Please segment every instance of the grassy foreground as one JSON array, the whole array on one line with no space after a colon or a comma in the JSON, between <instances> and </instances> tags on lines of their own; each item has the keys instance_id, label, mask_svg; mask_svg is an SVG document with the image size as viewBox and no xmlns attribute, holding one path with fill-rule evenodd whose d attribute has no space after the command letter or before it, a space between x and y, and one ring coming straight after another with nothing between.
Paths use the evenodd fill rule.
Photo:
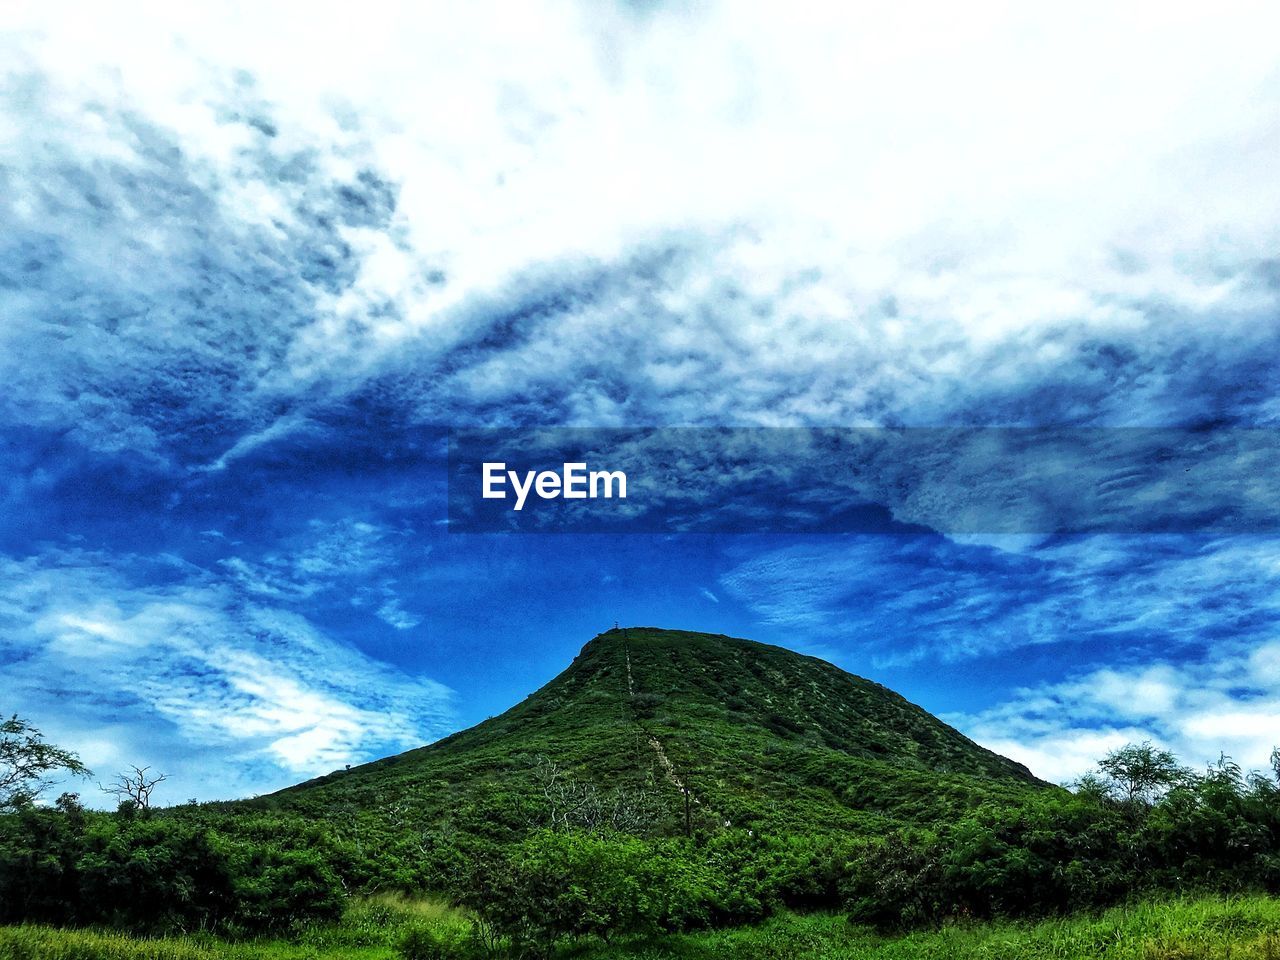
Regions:
<instances>
[{"instance_id":1,"label":"grassy foreground","mask_svg":"<svg viewBox=\"0 0 1280 960\"><path fill-rule=\"evenodd\" d=\"M880 936L834 915L781 915L761 926L672 936L655 941L606 944L578 944L561 952L575 960L626 958L638 960L859 960L1168 960L1280 960L1280 898L1257 897L1176 899L1116 908L1095 917L1080 917L1029 924L971 924L895 937ZM311 928L292 941L260 941L231 944L198 937L146 940L115 934L24 926L0 928L0 960L330 960L390 960L401 956L395 945L406 930L419 926L461 926L465 919L448 908L429 902L381 898L352 907L341 924Z\"/></svg>"}]
</instances>

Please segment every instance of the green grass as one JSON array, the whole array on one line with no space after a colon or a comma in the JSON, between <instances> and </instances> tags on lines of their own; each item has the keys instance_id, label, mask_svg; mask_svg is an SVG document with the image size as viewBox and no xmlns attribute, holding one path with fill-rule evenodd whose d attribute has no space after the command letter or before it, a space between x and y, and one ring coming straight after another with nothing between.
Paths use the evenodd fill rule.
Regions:
<instances>
[{"instance_id":1,"label":"green grass","mask_svg":"<svg viewBox=\"0 0 1280 960\"><path fill-rule=\"evenodd\" d=\"M31 926L0 928L0 959L5 960L324 960L340 958L355 960L395 960L399 956L389 943L357 945L334 942L319 945L309 942L264 941L229 943L201 937L159 938L135 938L120 934L81 930L64 930Z\"/></svg>"},{"instance_id":2,"label":"green grass","mask_svg":"<svg viewBox=\"0 0 1280 960\"><path fill-rule=\"evenodd\" d=\"M631 944L625 949L609 948L582 954L583 959L626 958L633 960L868 960L1221 960L1280 960L1280 900L1260 896L1234 899L1206 898L1145 903L1111 910L1097 917L1078 917L1027 924L967 924L897 937L884 937L832 915L782 915L761 926L670 938L651 944Z\"/></svg>"},{"instance_id":3,"label":"green grass","mask_svg":"<svg viewBox=\"0 0 1280 960\"><path fill-rule=\"evenodd\" d=\"M344 958L355 960L394 960L399 956L393 945L404 930L411 925L466 927L466 916L440 901L386 894L353 901L339 923L307 926L290 939L253 940L232 943L205 935L158 938L131 937L125 934L88 930L70 930L36 926L0 927L0 960L224 960L326 960Z\"/></svg>"},{"instance_id":4,"label":"green grass","mask_svg":"<svg viewBox=\"0 0 1280 960\"><path fill-rule=\"evenodd\" d=\"M560 952L561 960L884 960L1280 960L1280 898L1257 897L1176 899L1114 909L1095 917L1082 916L1033 924L971 924L894 937L881 936L835 915L781 915L760 926L673 936L647 942L569 945ZM91 931L71 931L29 926L0 928L0 960L341 960L389 960L397 955L392 944L409 924L460 926L466 918L438 902L375 897L354 905L340 924L306 930L294 939L230 944L199 937L148 940Z\"/></svg>"}]
</instances>

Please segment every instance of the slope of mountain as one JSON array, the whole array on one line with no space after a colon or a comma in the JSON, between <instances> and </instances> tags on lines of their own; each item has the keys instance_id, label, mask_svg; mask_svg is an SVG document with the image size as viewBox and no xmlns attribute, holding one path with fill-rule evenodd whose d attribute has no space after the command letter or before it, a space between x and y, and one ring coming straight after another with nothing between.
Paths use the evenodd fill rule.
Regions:
<instances>
[{"instance_id":1,"label":"slope of mountain","mask_svg":"<svg viewBox=\"0 0 1280 960\"><path fill-rule=\"evenodd\" d=\"M1046 787L1023 766L981 747L891 690L822 661L773 646L724 636L651 628L609 630L590 641L564 672L505 713L428 746L294 786L260 802L331 816L351 809L412 809L415 820L433 819L464 830L501 836L538 822L553 791L563 798L591 793L599 806L643 799L652 821L663 831L746 827L763 830L877 829L895 823L932 821L986 799L1007 799Z\"/></svg>"}]
</instances>

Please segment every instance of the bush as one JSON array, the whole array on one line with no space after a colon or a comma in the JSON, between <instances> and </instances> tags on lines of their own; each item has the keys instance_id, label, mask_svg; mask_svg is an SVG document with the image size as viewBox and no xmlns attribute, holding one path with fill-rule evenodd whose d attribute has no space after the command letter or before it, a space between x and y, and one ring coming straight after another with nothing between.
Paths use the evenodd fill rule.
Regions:
<instances>
[{"instance_id":1,"label":"bush","mask_svg":"<svg viewBox=\"0 0 1280 960\"><path fill-rule=\"evenodd\" d=\"M305 922L335 920L341 915L345 898L339 878L318 852L307 850L279 850L269 848L250 851L251 865L239 867L234 884L234 905L233 922L253 931L295 926Z\"/></svg>"},{"instance_id":2,"label":"bush","mask_svg":"<svg viewBox=\"0 0 1280 960\"><path fill-rule=\"evenodd\" d=\"M0 819L0 923L39 922L60 925L101 925L152 934L197 929L219 929L234 933L265 931L339 916L346 898L322 834L288 821L274 820L269 827L253 821L238 825L248 836L226 836L206 824L162 816L92 814L32 808Z\"/></svg>"},{"instance_id":3,"label":"bush","mask_svg":"<svg viewBox=\"0 0 1280 960\"><path fill-rule=\"evenodd\" d=\"M943 847L934 835L921 831L901 831L886 838L866 844L850 863L845 889L851 919L885 930L932 924L940 918L948 901L944 885L941 859Z\"/></svg>"},{"instance_id":4,"label":"bush","mask_svg":"<svg viewBox=\"0 0 1280 960\"><path fill-rule=\"evenodd\" d=\"M402 960L464 960L480 956L481 952L474 936L467 930L454 925L436 924L415 924L405 929L396 942L396 949Z\"/></svg>"},{"instance_id":5,"label":"bush","mask_svg":"<svg viewBox=\"0 0 1280 960\"><path fill-rule=\"evenodd\" d=\"M1266 777L1245 778L1238 767L1225 758L1201 776L1180 771L1178 783L1152 799L1134 800L1126 790L1120 798L1089 783L1078 795L1047 791L1016 804L986 804L932 833L905 830L865 845L850 861L845 886L847 906L855 920L890 928L935 924L950 917L1038 917L1112 905L1136 893L1206 888L1229 892L1280 889L1280 788Z\"/></svg>"},{"instance_id":6,"label":"bush","mask_svg":"<svg viewBox=\"0 0 1280 960\"><path fill-rule=\"evenodd\" d=\"M505 854L497 854L478 862L459 899L524 956L545 956L564 938L594 936L607 942L622 935L643 935L705 924L724 891L718 891L708 868L689 855L689 846L682 843L655 843L624 836L605 838L588 834L545 831L532 836Z\"/></svg>"},{"instance_id":7,"label":"bush","mask_svg":"<svg viewBox=\"0 0 1280 960\"><path fill-rule=\"evenodd\" d=\"M74 867L78 877L79 920L153 933L207 926L212 919L234 913L233 882L225 855L214 843L209 832L195 825L155 819L120 818L99 820L85 833L84 850Z\"/></svg>"},{"instance_id":8,"label":"bush","mask_svg":"<svg viewBox=\"0 0 1280 960\"><path fill-rule=\"evenodd\" d=\"M665 697L660 694L648 692L640 692L631 697L631 706L637 718L642 719L652 719L655 715L657 710L665 701Z\"/></svg>"}]
</instances>

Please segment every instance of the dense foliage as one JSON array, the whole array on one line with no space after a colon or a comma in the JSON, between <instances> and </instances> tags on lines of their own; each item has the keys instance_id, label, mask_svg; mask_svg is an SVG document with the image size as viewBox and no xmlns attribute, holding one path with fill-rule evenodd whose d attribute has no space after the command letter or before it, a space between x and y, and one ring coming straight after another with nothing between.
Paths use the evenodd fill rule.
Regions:
<instances>
[{"instance_id":1,"label":"dense foliage","mask_svg":"<svg viewBox=\"0 0 1280 960\"><path fill-rule=\"evenodd\" d=\"M342 853L322 826L285 818L227 820L221 829L179 816L151 816L127 806L110 815L85 811L66 798L57 809L28 807L0 819L0 923L37 922L71 925L102 925L144 932L207 929L236 934L276 929L308 919L331 918L341 913L344 895L339 874L343 867Z\"/></svg>"},{"instance_id":2,"label":"dense foliage","mask_svg":"<svg viewBox=\"0 0 1280 960\"><path fill-rule=\"evenodd\" d=\"M1086 778L1075 795L1047 794L1013 806L986 804L954 823L910 829L865 842L849 866L846 889L853 918L883 926L911 926L959 916L1008 917L1040 916L1112 904L1136 891L1206 889L1225 891L1280 889L1280 765L1273 777L1246 776L1227 757L1201 775L1178 768L1172 757L1143 744L1114 752L1099 765L1104 774L1125 758L1158 758L1154 778L1163 794L1136 785L1131 775Z\"/></svg>"},{"instance_id":3,"label":"dense foliage","mask_svg":"<svg viewBox=\"0 0 1280 960\"><path fill-rule=\"evenodd\" d=\"M435 890L467 910L473 926L465 933L418 934L408 953L460 956L482 943L505 944L528 956L548 955L557 943L576 938L604 940L752 924L784 910L843 910L856 921L891 930L927 926L958 918L1035 918L1109 906L1140 892L1280 890L1280 777L1246 776L1228 760L1196 775L1177 767L1161 762L1162 793L1137 789L1125 775L1087 778L1075 793L1055 790L987 802L948 822L899 826L876 835L843 832L763 834L738 828L648 837L602 825L591 831L568 820L531 830L518 840L502 842L453 830L422 832L369 817L356 826L253 810L193 806L148 813L127 808L112 814L88 812L65 800L56 808L29 807L0 819L0 921L119 927L144 932L206 929L235 935L289 927L338 916L347 891Z\"/></svg>"}]
</instances>

